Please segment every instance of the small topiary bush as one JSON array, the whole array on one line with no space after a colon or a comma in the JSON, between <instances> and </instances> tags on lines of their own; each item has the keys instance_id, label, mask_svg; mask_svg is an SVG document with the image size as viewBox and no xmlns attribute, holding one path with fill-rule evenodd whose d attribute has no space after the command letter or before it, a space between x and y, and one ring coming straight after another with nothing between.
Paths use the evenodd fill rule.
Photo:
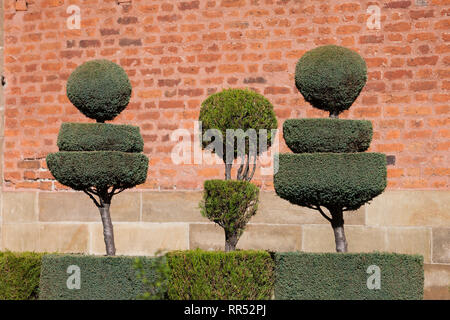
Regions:
<instances>
[{"instance_id":1,"label":"small topiary bush","mask_svg":"<svg viewBox=\"0 0 450 320\"><path fill-rule=\"evenodd\" d=\"M330 112L331 115L337 115L343 111L349 109L359 95L367 80L367 68L364 59L357 53L347 48L334 45L327 45L316 48L305 53L299 60L296 66L295 73L295 82L296 86L306 100L316 108Z\"/></svg>"},{"instance_id":2,"label":"small topiary bush","mask_svg":"<svg viewBox=\"0 0 450 320\"><path fill-rule=\"evenodd\" d=\"M168 262L171 272L168 295L171 300L252 300L271 299L273 286L273 275L274 263L269 253L262 251L236 251L227 253L221 252L207 252L199 250L193 251L168 252Z\"/></svg>"},{"instance_id":3,"label":"small topiary bush","mask_svg":"<svg viewBox=\"0 0 450 320\"><path fill-rule=\"evenodd\" d=\"M256 213L258 205L259 188L247 181L217 180L208 180L204 182L204 190L203 199L200 205L202 215L217 224L225 230L225 251L235 250L238 241L251 217Z\"/></svg>"},{"instance_id":4,"label":"small topiary bush","mask_svg":"<svg viewBox=\"0 0 450 320\"><path fill-rule=\"evenodd\" d=\"M111 61L101 59L99 60L92 60L84 63L75 69L68 78L66 90L67 96L73 105L77 108L86 116L101 122L114 119L119 113L125 109L129 102L132 89L131 84L125 71L118 65Z\"/></svg>"},{"instance_id":5,"label":"small topiary bush","mask_svg":"<svg viewBox=\"0 0 450 320\"><path fill-rule=\"evenodd\" d=\"M41 268L42 253L26 252L21 253L5 252L0 252L0 300L37 300L39 293L39 283Z\"/></svg>"},{"instance_id":6,"label":"small topiary bush","mask_svg":"<svg viewBox=\"0 0 450 320\"><path fill-rule=\"evenodd\" d=\"M133 152L138 153L143 151L144 142L140 132L139 127L128 125L119 125L95 123L63 123L59 132L57 144L60 151L110 151Z\"/></svg>"},{"instance_id":7,"label":"small topiary bush","mask_svg":"<svg viewBox=\"0 0 450 320\"><path fill-rule=\"evenodd\" d=\"M372 122L365 120L352 120L321 118L316 119L288 119L283 124L283 136L288 147L295 153L332 152L332 153L355 152L364 152L369 148L372 138Z\"/></svg>"},{"instance_id":8,"label":"small topiary bush","mask_svg":"<svg viewBox=\"0 0 450 320\"><path fill-rule=\"evenodd\" d=\"M45 255L42 260L42 270L40 284L40 292L39 299L44 300L132 300L143 294L145 290L144 284L138 279L138 273L134 266L136 257L119 256L115 257L76 255ZM76 266L80 268L80 289L69 289L67 285L68 278L72 275L68 271L69 266ZM153 258L145 257L140 257L141 264L148 270L146 274L147 278L151 280L156 276L152 267Z\"/></svg>"},{"instance_id":9,"label":"small topiary bush","mask_svg":"<svg viewBox=\"0 0 450 320\"><path fill-rule=\"evenodd\" d=\"M423 299L424 273L422 256L388 253L360 253L356 254L348 253L344 254L330 253L311 253L289 252L289 253L275 253L275 271L276 275L275 286L275 298L282 300L315 300L319 299L330 300L349 300L353 299L360 300L400 300ZM372 275L374 271L366 272L370 266L377 266L380 270L380 289L369 289L367 285L368 278Z\"/></svg>"},{"instance_id":10,"label":"small topiary bush","mask_svg":"<svg viewBox=\"0 0 450 320\"><path fill-rule=\"evenodd\" d=\"M242 161L241 167L239 168L237 179L250 181L253 176L256 164L256 157L261 153L266 151L272 144L274 136L271 130L277 129L277 120L273 109L273 105L264 96L253 91L240 89L227 89L209 96L202 104L200 112L199 119L202 123L202 135L207 135L209 129L221 134L214 139L220 139L216 143L220 144L222 148L213 150L218 156L222 158L225 164L225 180L231 179L230 173L233 160L240 156L247 157L246 161ZM231 136L227 139L227 130L234 130L241 129L242 133L236 132L237 140L241 139L245 139L245 151L242 147L239 151L238 146L235 142L235 138ZM261 138L245 135L249 129L255 130L256 134L259 134L259 130L266 130L267 134L263 146ZM209 143L206 139L201 139L204 148L208 147ZM249 170L250 161L253 165L252 170Z\"/></svg>"},{"instance_id":11,"label":"small topiary bush","mask_svg":"<svg viewBox=\"0 0 450 320\"><path fill-rule=\"evenodd\" d=\"M302 154L279 154L279 171L274 177L274 185L278 195L294 204L315 209L320 205L329 208L337 207L346 210L355 210L381 193L386 188L386 155L378 153L343 153L339 154L329 153L319 153L315 154L306 153Z\"/></svg>"}]
</instances>

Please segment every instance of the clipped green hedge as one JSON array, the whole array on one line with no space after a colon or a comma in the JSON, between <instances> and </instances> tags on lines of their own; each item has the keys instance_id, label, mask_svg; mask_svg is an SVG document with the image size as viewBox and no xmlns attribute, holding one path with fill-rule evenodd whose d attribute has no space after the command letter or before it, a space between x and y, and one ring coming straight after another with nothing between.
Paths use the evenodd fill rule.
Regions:
<instances>
[{"instance_id":1,"label":"clipped green hedge","mask_svg":"<svg viewBox=\"0 0 450 320\"><path fill-rule=\"evenodd\" d=\"M295 73L295 82L296 86L306 100L316 108L324 110L334 114L338 114L343 111L349 109L359 95L367 80L367 67L363 58L356 52L344 47L333 45L326 45L318 47L307 52L301 57L297 63Z\"/></svg>"},{"instance_id":2,"label":"clipped green hedge","mask_svg":"<svg viewBox=\"0 0 450 320\"><path fill-rule=\"evenodd\" d=\"M42 258L42 268L40 284L40 292L39 299L44 300L132 300L144 293L144 286L141 281L137 278L137 272L134 267L135 257L119 256L112 257L108 256L68 255L47 255ZM67 281L71 273L67 273L68 268L72 265L80 267L80 289L68 289L67 285ZM152 258L146 257L140 257L145 268L151 265ZM148 267L147 277L151 278L155 276L154 272Z\"/></svg>"},{"instance_id":3,"label":"clipped green hedge","mask_svg":"<svg viewBox=\"0 0 450 320\"><path fill-rule=\"evenodd\" d=\"M55 178L62 184L70 187L75 190L81 190L93 187L100 189L112 186L118 188L130 188L145 182L147 176L148 164L148 159L144 154L138 153L128 153L116 151L87 151L71 152L62 151L47 155L47 164L49 169Z\"/></svg>"},{"instance_id":4,"label":"clipped green hedge","mask_svg":"<svg viewBox=\"0 0 450 320\"><path fill-rule=\"evenodd\" d=\"M169 299L176 300L196 300L228 300L232 299L239 300L249 300L271 299L273 287L273 261L269 253L261 251L209 252L198 250L193 251L179 251L168 253L168 261L171 272L169 283Z\"/></svg>"},{"instance_id":5,"label":"clipped green hedge","mask_svg":"<svg viewBox=\"0 0 450 320\"><path fill-rule=\"evenodd\" d=\"M77 67L68 78L66 90L67 96L73 105L81 111L86 116L101 122L114 119L119 113L125 109L129 102L131 96L132 88L131 84L127 75L123 68L115 63L104 59L99 59L86 62Z\"/></svg>"},{"instance_id":6,"label":"clipped green hedge","mask_svg":"<svg viewBox=\"0 0 450 320\"><path fill-rule=\"evenodd\" d=\"M130 125L123 125L99 123L63 123L58 136L57 144L60 151L111 151L134 152L138 153L143 151L144 142L140 132L139 127Z\"/></svg>"},{"instance_id":7,"label":"clipped green hedge","mask_svg":"<svg viewBox=\"0 0 450 320\"><path fill-rule=\"evenodd\" d=\"M343 153L364 152L369 148L372 138L373 131L371 121L363 120L352 120L329 118L316 118L312 119L288 119L283 124L283 133L284 139L288 147L295 153L305 153L324 152Z\"/></svg>"},{"instance_id":8,"label":"clipped green hedge","mask_svg":"<svg viewBox=\"0 0 450 320\"><path fill-rule=\"evenodd\" d=\"M39 280L40 278L42 253L26 252L22 253L4 252L0 252L0 300L34 300L38 298L39 290Z\"/></svg>"},{"instance_id":9,"label":"clipped green hedge","mask_svg":"<svg viewBox=\"0 0 450 320\"><path fill-rule=\"evenodd\" d=\"M276 274L275 289L275 298L282 300L324 299L337 300L348 300L355 299L360 300L371 299L390 300L423 299L424 273L422 256L388 253L309 253L289 252L289 253L275 253L275 270ZM367 273L367 269L372 265L379 266L381 276L380 289L368 289L367 280L374 272Z\"/></svg>"},{"instance_id":10,"label":"clipped green hedge","mask_svg":"<svg viewBox=\"0 0 450 320\"><path fill-rule=\"evenodd\" d=\"M384 191L387 183L386 155L379 153L304 153L302 154L279 154L279 170L274 175L274 187L278 196L294 204L305 206L313 206L320 205L328 208L333 207L338 207L350 210L355 210Z\"/></svg>"}]
</instances>

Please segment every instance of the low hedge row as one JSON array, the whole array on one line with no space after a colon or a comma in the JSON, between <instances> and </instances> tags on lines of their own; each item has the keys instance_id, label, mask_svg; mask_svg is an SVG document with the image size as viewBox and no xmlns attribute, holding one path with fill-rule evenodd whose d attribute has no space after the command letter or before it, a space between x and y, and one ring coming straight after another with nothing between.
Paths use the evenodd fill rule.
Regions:
<instances>
[{"instance_id":1,"label":"low hedge row","mask_svg":"<svg viewBox=\"0 0 450 320\"><path fill-rule=\"evenodd\" d=\"M171 272L169 283L168 297L172 300L266 300L271 298L273 287L273 275L274 263L269 253L264 251L207 252L199 250L193 251L180 251L168 253L168 262Z\"/></svg>"},{"instance_id":2,"label":"low hedge row","mask_svg":"<svg viewBox=\"0 0 450 320\"><path fill-rule=\"evenodd\" d=\"M0 300L34 300L38 298L39 292L39 283L41 268L41 262L43 253L34 253L28 252L22 253L4 252L0 252Z\"/></svg>"},{"instance_id":3,"label":"low hedge row","mask_svg":"<svg viewBox=\"0 0 450 320\"><path fill-rule=\"evenodd\" d=\"M412 255L389 253L307 253L289 252L289 253L275 253L276 278L275 285L275 295L277 299L288 300L316 300L320 299L335 300L363 300L367 299L374 300L414 300L423 299L424 276L423 257L418 255ZM368 284L368 278L379 271L380 289L375 288L369 289Z\"/></svg>"},{"instance_id":4,"label":"low hedge row","mask_svg":"<svg viewBox=\"0 0 450 320\"><path fill-rule=\"evenodd\" d=\"M199 250L170 252L166 255L169 272L166 297L173 300L194 299L233 299L237 300L283 299L422 299L424 282L423 257L414 255L383 253L307 253L295 252L270 254L264 251L207 252ZM154 258L144 257L139 259L145 271L146 285L139 279L134 257L120 256L116 257L29 253L7 253L0 253L0 299L38 299L57 299L74 300L83 299L122 300L137 299L146 292L151 284L159 281ZM370 266L380 269L380 289L368 288L367 284L370 276ZM69 289L68 286L76 275L77 267L80 272L80 287Z\"/></svg>"},{"instance_id":5,"label":"low hedge row","mask_svg":"<svg viewBox=\"0 0 450 320\"><path fill-rule=\"evenodd\" d=\"M137 277L137 273L134 267L134 257L120 256L99 256L77 255L45 255L42 260L42 268L40 284L40 294L39 298L42 300L125 300L136 299L139 295L144 293L144 288L143 284ZM80 289L73 288L69 289L67 283L70 276L75 274L73 269L69 269L70 266L75 266L80 272ZM141 260L145 268L151 265L152 258L142 257ZM155 276L151 269L147 274L148 279Z\"/></svg>"}]
</instances>

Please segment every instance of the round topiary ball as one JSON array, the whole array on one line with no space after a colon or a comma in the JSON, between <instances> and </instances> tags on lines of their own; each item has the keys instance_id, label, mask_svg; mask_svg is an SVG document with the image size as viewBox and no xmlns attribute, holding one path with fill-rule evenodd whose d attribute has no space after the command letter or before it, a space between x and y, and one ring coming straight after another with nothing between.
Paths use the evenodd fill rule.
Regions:
<instances>
[{"instance_id":1,"label":"round topiary ball","mask_svg":"<svg viewBox=\"0 0 450 320\"><path fill-rule=\"evenodd\" d=\"M67 87L67 95L72 104L86 116L101 122L114 119L119 113L125 109L129 102L132 89L128 76L122 67L110 61L101 59L102 60L92 60L84 63L76 68L68 78Z\"/></svg>"},{"instance_id":2,"label":"round topiary ball","mask_svg":"<svg viewBox=\"0 0 450 320\"><path fill-rule=\"evenodd\" d=\"M208 133L208 129L214 129L219 131L222 137L221 143L223 143L223 154L218 154L218 156L224 158L227 152L231 152L230 146L226 140L227 129L240 129L245 133L249 133L248 129L255 129L257 136L257 145L261 144L259 133L259 129L265 129L267 134L267 148L271 145L273 138L271 130L277 128L277 119L272 105L270 101L262 95L253 91L246 89L227 89L217 93L213 94L203 101L200 112L199 119L202 123L202 134ZM246 138L245 154L249 155L249 143L250 139ZM234 143L234 157L238 156L237 143ZM203 147L206 147L211 143L203 138ZM264 152L263 148L257 147L256 154ZM239 132L235 130L236 136L239 136Z\"/></svg>"},{"instance_id":3,"label":"round topiary ball","mask_svg":"<svg viewBox=\"0 0 450 320\"><path fill-rule=\"evenodd\" d=\"M327 45L316 48L305 53L299 60L296 66L295 75L295 80L296 86L306 100L316 108L330 112L330 116L336 116L343 111L349 109L359 95L367 80L367 68L364 59L357 53L347 48L334 45Z\"/></svg>"}]
</instances>

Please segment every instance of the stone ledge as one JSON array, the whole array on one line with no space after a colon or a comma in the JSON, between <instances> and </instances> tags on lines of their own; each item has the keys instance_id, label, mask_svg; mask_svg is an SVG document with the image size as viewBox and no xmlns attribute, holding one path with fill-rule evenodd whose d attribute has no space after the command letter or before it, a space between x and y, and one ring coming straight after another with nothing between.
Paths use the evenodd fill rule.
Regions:
<instances>
[{"instance_id":1,"label":"stone ledge","mask_svg":"<svg viewBox=\"0 0 450 320\"><path fill-rule=\"evenodd\" d=\"M185 223L113 223L116 249L118 255L153 255L159 251L180 250L187 250L189 247L189 225ZM90 254L105 254L105 245L103 235L102 223L95 223L89 225L91 237L90 250Z\"/></svg>"},{"instance_id":2,"label":"stone ledge","mask_svg":"<svg viewBox=\"0 0 450 320\"><path fill-rule=\"evenodd\" d=\"M433 254L432 259L433 263L450 263L450 228L432 228L432 252Z\"/></svg>"},{"instance_id":3,"label":"stone ledge","mask_svg":"<svg viewBox=\"0 0 450 320\"><path fill-rule=\"evenodd\" d=\"M367 205L367 213L366 224L374 226L450 226L450 191L433 190L427 191L416 190L412 191L391 190L386 192L374 199L370 205Z\"/></svg>"},{"instance_id":4,"label":"stone ledge","mask_svg":"<svg viewBox=\"0 0 450 320\"><path fill-rule=\"evenodd\" d=\"M302 240L302 231L301 226L277 225L271 225L249 224L240 239L237 245L238 249L268 250L273 251L296 251L301 250ZM198 224L192 223L189 226L189 231L190 249L217 250L224 250L225 239L224 230L220 227L213 223Z\"/></svg>"},{"instance_id":5,"label":"stone ledge","mask_svg":"<svg viewBox=\"0 0 450 320\"><path fill-rule=\"evenodd\" d=\"M101 222L99 211L90 198L85 194L81 192L39 192L39 220L42 222L67 222L71 221L76 222ZM140 221L140 192L125 192L115 196L112 200L111 209L111 217L113 221Z\"/></svg>"},{"instance_id":6,"label":"stone ledge","mask_svg":"<svg viewBox=\"0 0 450 320\"><path fill-rule=\"evenodd\" d=\"M431 300L450 300L450 264L425 264L424 267L425 278L424 281L424 299Z\"/></svg>"}]
</instances>

